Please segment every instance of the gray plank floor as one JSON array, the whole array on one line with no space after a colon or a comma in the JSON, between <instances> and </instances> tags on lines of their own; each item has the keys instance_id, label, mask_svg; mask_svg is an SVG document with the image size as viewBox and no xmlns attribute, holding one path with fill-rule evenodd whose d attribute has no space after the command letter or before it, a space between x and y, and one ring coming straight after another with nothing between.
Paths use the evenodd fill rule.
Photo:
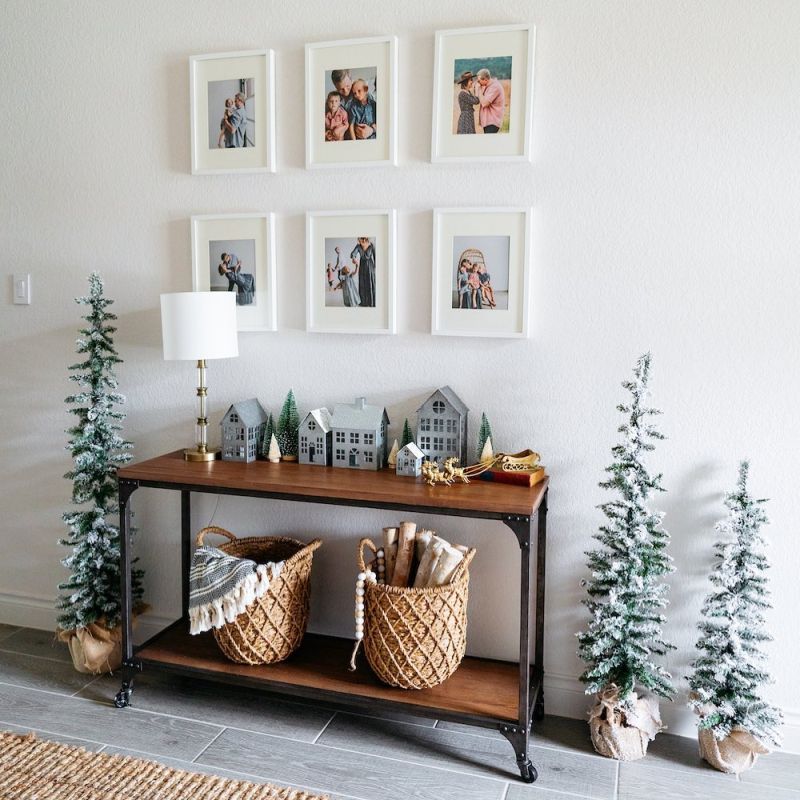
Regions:
<instances>
[{"instance_id":1,"label":"gray plank floor","mask_svg":"<svg viewBox=\"0 0 800 800\"><path fill-rule=\"evenodd\" d=\"M621 764L595 755L584 722L551 716L535 727L531 756L541 775L533 786L519 782L510 744L494 731L400 715L375 717L352 714L314 704L295 703L263 693L150 672L137 677L132 708L116 710L109 701L119 687L119 677L78 675L72 668L66 648L45 632L0 624L0 730L35 731L39 736L100 751L150 758L171 766L259 782L267 781L327 794L334 800L568 800L572 798L635 800L706 798L725 800L800 800L800 756L776 753L764 758L739 781L710 769L698 756L695 741L661 733L643 761Z\"/></svg>"}]
</instances>

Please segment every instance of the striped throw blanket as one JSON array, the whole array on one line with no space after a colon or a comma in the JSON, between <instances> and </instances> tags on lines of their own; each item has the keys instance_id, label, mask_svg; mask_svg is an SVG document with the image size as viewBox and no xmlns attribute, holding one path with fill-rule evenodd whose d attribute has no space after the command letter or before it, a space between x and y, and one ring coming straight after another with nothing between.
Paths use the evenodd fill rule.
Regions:
<instances>
[{"instance_id":1,"label":"striped throw blanket","mask_svg":"<svg viewBox=\"0 0 800 800\"><path fill-rule=\"evenodd\" d=\"M215 547L202 546L195 549L190 570L190 592L189 609L190 633L194 635L222 626L227 622L232 622L253 600L266 594L272 581L279 576L284 562L262 564L258 565L253 560L234 557Z\"/></svg>"}]
</instances>

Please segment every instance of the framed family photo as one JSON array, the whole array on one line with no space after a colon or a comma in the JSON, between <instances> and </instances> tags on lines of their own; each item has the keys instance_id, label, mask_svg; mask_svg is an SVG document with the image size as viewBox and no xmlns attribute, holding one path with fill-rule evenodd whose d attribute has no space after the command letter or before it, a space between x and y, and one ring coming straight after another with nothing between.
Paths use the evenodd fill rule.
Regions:
<instances>
[{"instance_id":1,"label":"framed family photo","mask_svg":"<svg viewBox=\"0 0 800 800\"><path fill-rule=\"evenodd\" d=\"M396 214L394 210L330 212L324 211L308 212L306 217L307 259L306 285L307 299L306 330L310 332L341 333L395 334L395 254Z\"/></svg>"},{"instance_id":2,"label":"framed family photo","mask_svg":"<svg viewBox=\"0 0 800 800\"><path fill-rule=\"evenodd\" d=\"M246 172L274 172L276 168L274 54L271 49L233 53L192 56L190 60L191 156L193 174L208 174Z\"/></svg>"},{"instance_id":3,"label":"framed family photo","mask_svg":"<svg viewBox=\"0 0 800 800\"><path fill-rule=\"evenodd\" d=\"M277 315L274 214L257 214L199 215L191 217L192 260L193 268L193 291L235 292L238 331L273 331L277 329Z\"/></svg>"},{"instance_id":4,"label":"framed family photo","mask_svg":"<svg viewBox=\"0 0 800 800\"><path fill-rule=\"evenodd\" d=\"M306 168L356 165L363 166L397 165L397 38L392 36L309 44L305 47L306 95Z\"/></svg>"},{"instance_id":5,"label":"framed family photo","mask_svg":"<svg viewBox=\"0 0 800 800\"><path fill-rule=\"evenodd\" d=\"M434 211L433 246L433 288L432 333L440 335L522 338L529 336L530 238L530 208L486 208L482 209L438 209Z\"/></svg>"},{"instance_id":6,"label":"framed family photo","mask_svg":"<svg viewBox=\"0 0 800 800\"><path fill-rule=\"evenodd\" d=\"M435 162L456 161L529 161L532 119L535 28L531 24L443 31L436 32L435 46L433 123L431 160Z\"/></svg>"}]
</instances>

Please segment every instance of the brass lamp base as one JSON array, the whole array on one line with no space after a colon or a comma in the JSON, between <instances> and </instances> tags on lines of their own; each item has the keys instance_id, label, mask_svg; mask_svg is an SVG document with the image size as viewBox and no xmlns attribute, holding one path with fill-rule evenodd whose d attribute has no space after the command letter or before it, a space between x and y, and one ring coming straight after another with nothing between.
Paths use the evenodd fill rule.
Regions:
<instances>
[{"instance_id":1,"label":"brass lamp base","mask_svg":"<svg viewBox=\"0 0 800 800\"><path fill-rule=\"evenodd\" d=\"M198 448L192 449L184 449L184 459L193 462L203 462L212 461L220 458L220 448L213 448L202 450Z\"/></svg>"}]
</instances>

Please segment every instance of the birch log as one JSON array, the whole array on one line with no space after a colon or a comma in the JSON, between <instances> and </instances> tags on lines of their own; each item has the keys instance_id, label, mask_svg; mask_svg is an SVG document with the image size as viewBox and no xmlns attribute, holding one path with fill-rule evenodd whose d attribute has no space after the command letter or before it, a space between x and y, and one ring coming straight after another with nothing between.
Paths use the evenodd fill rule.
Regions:
<instances>
[{"instance_id":1,"label":"birch log","mask_svg":"<svg viewBox=\"0 0 800 800\"><path fill-rule=\"evenodd\" d=\"M431 538L434 533L433 531L423 529L423 530L417 532L415 537L416 555L417 563L421 562L423 554L431 540Z\"/></svg>"},{"instance_id":2,"label":"birch log","mask_svg":"<svg viewBox=\"0 0 800 800\"><path fill-rule=\"evenodd\" d=\"M416 522L400 522L397 546L397 553L390 585L407 588L415 550Z\"/></svg>"},{"instance_id":3,"label":"birch log","mask_svg":"<svg viewBox=\"0 0 800 800\"><path fill-rule=\"evenodd\" d=\"M427 586L440 555L447 545L445 541L434 535L433 535L420 560L417 571L414 583L414 588L423 588Z\"/></svg>"},{"instance_id":4,"label":"birch log","mask_svg":"<svg viewBox=\"0 0 800 800\"><path fill-rule=\"evenodd\" d=\"M464 554L457 548L447 544L441 551L430 577L427 586L431 587L444 585L449 583L456 569L464 558Z\"/></svg>"},{"instance_id":5,"label":"birch log","mask_svg":"<svg viewBox=\"0 0 800 800\"><path fill-rule=\"evenodd\" d=\"M386 585L390 585L394 570L394 566L396 558L397 548L398 529L395 527L384 527L382 533L385 564L385 581Z\"/></svg>"}]
</instances>

